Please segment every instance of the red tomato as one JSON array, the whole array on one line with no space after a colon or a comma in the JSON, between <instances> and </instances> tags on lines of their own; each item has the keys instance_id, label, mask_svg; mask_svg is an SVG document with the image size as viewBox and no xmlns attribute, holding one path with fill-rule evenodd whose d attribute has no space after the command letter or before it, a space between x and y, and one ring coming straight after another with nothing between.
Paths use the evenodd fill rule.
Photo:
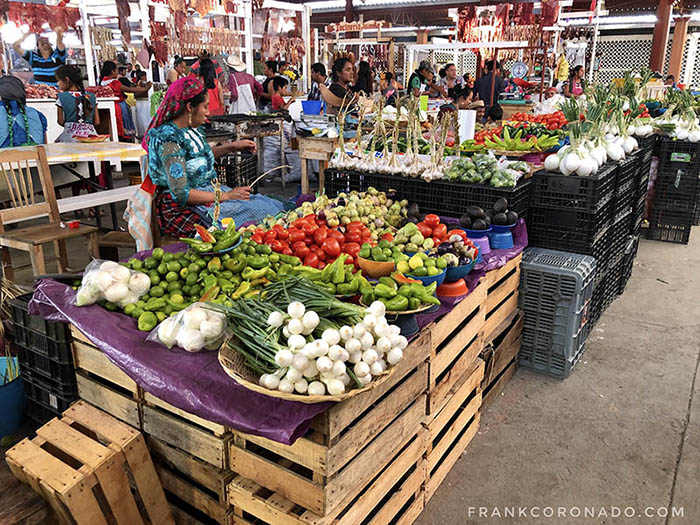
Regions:
<instances>
[{"instance_id":1,"label":"red tomato","mask_svg":"<svg viewBox=\"0 0 700 525\"><path fill-rule=\"evenodd\" d=\"M447 234L447 226L444 224L440 224L439 222L433 229L432 235L441 239L445 237Z\"/></svg>"},{"instance_id":2,"label":"red tomato","mask_svg":"<svg viewBox=\"0 0 700 525\"><path fill-rule=\"evenodd\" d=\"M433 228L439 224L440 223L440 219L438 215L434 214L428 214L424 216L424 221L429 227Z\"/></svg>"},{"instance_id":3,"label":"red tomato","mask_svg":"<svg viewBox=\"0 0 700 525\"><path fill-rule=\"evenodd\" d=\"M283 248L288 248L290 247L288 242L284 240L279 240L279 241Z\"/></svg>"},{"instance_id":4,"label":"red tomato","mask_svg":"<svg viewBox=\"0 0 700 525\"><path fill-rule=\"evenodd\" d=\"M269 230L264 236L265 242L268 243L268 239L271 241L277 239L278 233L278 232L274 230Z\"/></svg>"},{"instance_id":5,"label":"red tomato","mask_svg":"<svg viewBox=\"0 0 700 525\"><path fill-rule=\"evenodd\" d=\"M316 224L316 215L314 214L309 214L303 217L303 219L307 222L314 224Z\"/></svg>"},{"instance_id":6,"label":"red tomato","mask_svg":"<svg viewBox=\"0 0 700 525\"><path fill-rule=\"evenodd\" d=\"M321 227L320 228L316 230L313 234L314 240L316 244L321 245L326 239L329 233L327 228Z\"/></svg>"},{"instance_id":7,"label":"red tomato","mask_svg":"<svg viewBox=\"0 0 700 525\"><path fill-rule=\"evenodd\" d=\"M298 241L302 241L306 238L304 232L298 229L293 229L289 231L289 242L294 243Z\"/></svg>"},{"instance_id":8,"label":"red tomato","mask_svg":"<svg viewBox=\"0 0 700 525\"><path fill-rule=\"evenodd\" d=\"M337 230L329 230L328 234L328 238L334 239L339 242L337 243L341 243L345 242L345 237L342 233Z\"/></svg>"},{"instance_id":9,"label":"red tomato","mask_svg":"<svg viewBox=\"0 0 700 525\"><path fill-rule=\"evenodd\" d=\"M304 240L308 246L309 245L315 244L314 242L313 235L306 235L304 239Z\"/></svg>"},{"instance_id":10,"label":"red tomato","mask_svg":"<svg viewBox=\"0 0 700 525\"><path fill-rule=\"evenodd\" d=\"M362 243L369 242L373 241L372 240L371 238L371 234L368 230L367 232L363 233L362 238ZM373 242L372 244L374 244Z\"/></svg>"},{"instance_id":11,"label":"red tomato","mask_svg":"<svg viewBox=\"0 0 700 525\"><path fill-rule=\"evenodd\" d=\"M303 226L307 221L302 218L300 218L293 221L292 225L296 228L297 228L301 229Z\"/></svg>"},{"instance_id":12,"label":"red tomato","mask_svg":"<svg viewBox=\"0 0 700 525\"><path fill-rule=\"evenodd\" d=\"M468 239L467 235L465 231L461 229L453 229L448 232L449 235L457 234L458 235L466 242Z\"/></svg>"},{"instance_id":13,"label":"red tomato","mask_svg":"<svg viewBox=\"0 0 700 525\"><path fill-rule=\"evenodd\" d=\"M275 224L272 228L272 230L274 230L278 232L285 231L284 227L280 224Z\"/></svg>"},{"instance_id":14,"label":"red tomato","mask_svg":"<svg viewBox=\"0 0 700 525\"><path fill-rule=\"evenodd\" d=\"M292 244L291 246L294 251L296 251L300 248L308 245L302 240L303 241L297 241L293 243Z\"/></svg>"},{"instance_id":15,"label":"red tomato","mask_svg":"<svg viewBox=\"0 0 700 525\"><path fill-rule=\"evenodd\" d=\"M302 227L302 229L306 235L312 235L318 228L318 227L315 223L307 222Z\"/></svg>"},{"instance_id":16,"label":"red tomato","mask_svg":"<svg viewBox=\"0 0 700 525\"><path fill-rule=\"evenodd\" d=\"M294 254L292 250L288 247L285 247L282 252L282 253L286 255L293 256Z\"/></svg>"},{"instance_id":17,"label":"red tomato","mask_svg":"<svg viewBox=\"0 0 700 525\"><path fill-rule=\"evenodd\" d=\"M348 268L352 270L354 269L354 263L355 261L354 256L352 256L348 254L345 260L346 268L347 270Z\"/></svg>"},{"instance_id":18,"label":"red tomato","mask_svg":"<svg viewBox=\"0 0 700 525\"><path fill-rule=\"evenodd\" d=\"M294 255L300 258L300 259L304 259L307 256L312 253L311 249L308 246L304 245L305 246L301 246L297 249L292 248L294 252Z\"/></svg>"},{"instance_id":19,"label":"red tomato","mask_svg":"<svg viewBox=\"0 0 700 525\"><path fill-rule=\"evenodd\" d=\"M266 232L261 228L256 228L254 232L255 235L259 235L257 234L264 236Z\"/></svg>"},{"instance_id":20,"label":"red tomato","mask_svg":"<svg viewBox=\"0 0 700 525\"><path fill-rule=\"evenodd\" d=\"M436 246L437 246L443 242L443 239L439 237L433 237L432 239L435 247Z\"/></svg>"},{"instance_id":21,"label":"red tomato","mask_svg":"<svg viewBox=\"0 0 700 525\"><path fill-rule=\"evenodd\" d=\"M343 252L353 257L353 258L356 257L361 248L360 244L357 242L348 242L350 243L346 243L343 247Z\"/></svg>"},{"instance_id":22,"label":"red tomato","mask_svg":"<svg viewBox=\"0 0 700 525\"><path fill-rule=\"evenodd\" d=\"M270 245L273 251L279 253L283 252L284 247L281 241L277 240L274 240Z\"/></svg>"},{"instance_id":23,"label":"red tomato","mask_svg":"<svg viewBox=\"0 0 700 525\"><path fill-rule=\"evenodd\" d=\"M325 268L326 264L325 262L321 261L320 260L317 267L319 270L323 270Z\"/></svg>"},{"instance_id":24,"label":"red tomato","mask_svg":"<svg viewBox=\"0 0 700 525\"><path fill-rule=\"evenodd\" d=\"M353 230L362 229L364 228L364 224L362 222L358 221L353 221L346 225L346 230L349 231Z\"/></svg>"},{"instance_id":25,"label":"red tomato","mask_svg":"<svg viewBox=\"0 0 700 525\"><path fill-rule=\"evenodd\" d=\"M263 240L263 236L261 235L254 234L251 238L252 241L258 244L264 244Z\"/></svg>"},{"instance_id":26,"label":"red tomato","mask_svg":"<svg viewBox=\"0 0 700 525\"><path fill-rule=\"evenodd\" d=\"M382 241L383 240L386 240L390 242L391 242L394 240L394 236L390 233L386 233L381 236Z\"/></svg>"},{"instance_id":27,"label":"red tomato","mask_svg":"<svg viewBox=\"0 0 700 525\"><path fill-rule=\"evenodd\" d=\"M289 239L289 231L284 229L280 229L282 230L278 230L278 239L282 240L286 240Z\"/></svg>"},{"instance_id":28,"label":"red tomato","mask_svg":"<svg viewBox=\"0 0 700 525\"><path fill-rule=\"evenodd\" d=\"M357 243L361 242L362 236L359 230L349 230L345 235L345 242L348 243Z\"/></svg>"},{"instance_id":29,"label":"red tomato","mask_svg":"<svg viewBox=\"0 0 700 525\"><path fill-rule=\"evenodd\" d=\"M313 268L318 268L319 264L319 259L316 254L310 253L303 257L303 264L306 266L315 267ZM299 256L298 253L297 256Z\"/></svg>"},{"instance_id":30,"label":"red tomato","mask_svg":"<svg viewBox=\"0 0 700 525\"><path fill-rule=\"evenodd\" d=\"M318 247L314 247L313 249L312 247L312 252L315 253L319 260L325 261L329 259L327 255L322 248Z\"/></svg>"},{"instance_id":31,"label":"red tomato","mask_svg":"<svg viewBox=\"0 0 700 525\"><path fill-rule=\"evenodd\" d=\"M332 238L328 238L323 242L322 247L323 251L330 257L335 258L339 255L341 250L340 245L337 239Z\"/></svg>"},{"instance_id":32,"label":"red tomato","mask_svg":"<svg viewBox=\"0 0 700 525\"><path fill-rule=\"evenodd\" d=\"M424 222L420 222L416 224L417 228L424 238L427 238L432 236L432 228L425 223Z\"/></svg>"}]
</instances>

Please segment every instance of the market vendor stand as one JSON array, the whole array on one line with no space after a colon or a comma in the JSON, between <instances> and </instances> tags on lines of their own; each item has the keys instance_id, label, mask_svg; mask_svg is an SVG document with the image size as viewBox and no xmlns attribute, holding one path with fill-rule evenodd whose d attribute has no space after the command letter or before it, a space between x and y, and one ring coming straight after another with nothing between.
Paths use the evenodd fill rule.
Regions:
<instances>
[{"instance_id":1,"label":"market vendor stand","mask_svg":"<svg viewBox=\"0 0 700 525\"><path fill-rule=\"evenodd\" d=\"M301 194L308 194L310 191L307 160L319 160L319 188L324 188L325 182L325 170L338 144L338 138L333 139L324 137L317 138L297 136L299 155L301 162Z\"/></svg>"},{"instance_id":2,"label":"market vendor stand","mask_svg":"<svg viewBox=\"0 0 700 525\"><path fill-rule=\"evenodd\" d=\"M310 431L289 445L240 431L183 410L144 390L74 326L73 351L80 397L146 433L149 448L175 514L205 516L219 523L357 523L367 520L377 523L412 523L477 432L484 391L493 399L516 368L517 358L508 352L518 347L518 285L521 255L513 253L493 265L503 265L485 273L476 271L470 282L471 293L461 300L447 301L436 314L419 314L419 324L424 327L410 343L391 378L374 389L328 408L312 420Z\"/></svg>"}]
</instances>

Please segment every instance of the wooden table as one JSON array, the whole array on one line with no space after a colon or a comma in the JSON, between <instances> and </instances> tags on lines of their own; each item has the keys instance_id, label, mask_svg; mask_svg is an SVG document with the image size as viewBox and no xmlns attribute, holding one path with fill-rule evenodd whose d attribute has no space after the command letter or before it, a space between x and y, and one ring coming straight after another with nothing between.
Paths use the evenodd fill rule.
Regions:
<instances>
[{"instance_id":1,"label":"wooden table","mask_svg":"<svg viewBox=\"0 0 700 525\"><path fill-rule=\"evenodd\" d=\"M301 163L301 191L303 195L309 193L309 183L307 165L307 160L319 160L319 191L324 190L325 176L325 169L339 142L338 138L331 139L324 137L318 138L297 136L299 152L299 156Z\"/></svg>"}]
</instances>

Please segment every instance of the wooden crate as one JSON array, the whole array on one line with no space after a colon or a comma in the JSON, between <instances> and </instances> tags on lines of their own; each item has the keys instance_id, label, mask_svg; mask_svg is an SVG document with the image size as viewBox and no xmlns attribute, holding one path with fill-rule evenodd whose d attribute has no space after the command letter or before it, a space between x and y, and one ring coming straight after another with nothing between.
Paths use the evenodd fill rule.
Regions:
<instances>
[{"instance_id":1,"label":"wooden crate","mask_svg":"<svg viewBox=\"0 0 700 525\"><path fill-rule=\"evenodd\" d=\"M426 502L433 496L435 492L478 431L480 419L480 410L482 398L481 387L484 371L484 362L477 359L472 366L453 387L448 400L444 407L436 414L427 416L424 424L428 430L426 492Z\"/></svg>"},{"instance_id":2,"label":"wooden crate","mask_svg":"<svg viewBox=\"0 0 700 525\"><path fill-rule=\"evenodd\" d=\"M518 295L520 276L520 267L522 259L522 253L502 267L486 273L485 277L476 289L484 286L486 293L485 303L483 303L485 320L482 330L482 339L485 344L492 340L499 326L518 309Z\"/></svg>"},{"instance_id":3,"label":"wooden crate","mask_svg":"<svg viewBox=\"0 0 700 525\"><path fill-rule=\"evenodd\" d=\"M147 443L167 495L174 495L179 502L185 502L187 506L196 509L203 514L218 522L230 522L230 510L227 501L226 486L235 477L233 472L217 468L193 456L168 445L152 437L147 437Z\"/></svg>"},{"instance_id":4,"label":"wooden crate","mask_svg":"<svg viewBox=\"0 0 700 525\"><path fill-rule=\"evenodd\" d=\"M7 452L6 459L13 473L21 480L30 484L34 490L44 495L62 522L95 525L114 523L128 525L147 523L173 523L169 508L142 436L139 432L83 401L79 401L64 412L61 419L56 418L37 430L37 437L32 440L25 439ZM134 480L135 494L130 490L130 480ZM143 508L144 516L138 508Z\"/></svg>"},{"instance_id":5,"label":"wooden crate","mask_svg":"<svg viewBox=\"0 0 700 525\"><path fill-rule=\"evenodd\" d=\"M318 515L325 516L339 508L347 498L357 494L376 474L377 465L388 461L396 449L411 439L425 414L425 393L427 388L430 333L426 332L410 344L389 380L372 390L335 405L314 420L310 432L290 446L285 445L263 438L236 432L229 451L229 469Z\"/></svg>"},{"instance_id":6,"label":"wooden crate","mask_svg":"<svg viewBox=\"0 0 700 525\"><path fill-rule=\"evenodd\" d=\"M99 349L76 328L72 325L71 329L74 339L72 347L79 397L103 410L113 416L137 428L141 427L140 413L138 404L140 389L132 379L118 367Z\"/></svg>"},{"instance_id":7,"label":"wooden crate","mask_svg":"<svg viewBox=\"0 0 700 525\"><path fill-rule=\"evenodd\" d=\"M518 356L523 325L523 314L518 310L503 322L495 332L495 338L481 351L481 357L485 363L484 379L482 383L483 405L487 405L495 399L515 373L518 363Z\"/></svg>"},{"instance_id":8,"label":"wooden crate","mask_svg":"<svg viewBox=\"0 0 700 525\"><path fill-rule=\"evenodd\" d=\"M485 310L483 305L486 300L486 286L479 285L462 301L458 303L453 310L436 322L427 327L431 335L431 349L429 361L429 387L427 413L433 414L443 407L448 400L448 396L455 384L473 364L482 348L481 334L483 329Z\"/></svg>"},{"instance_id":9,"label":"wooden crate","mask_svg":"<svg viewBox=\"0 0 700 525\"><path fill-rule=\"evenodd\" d=\"M353 497L347 497L339 509L324 517L318 515L249 479L238 475L228 486L229 501L234 507L234 524L325 525L329 524L352 525L363 523L374 525L393 524L411 524L420 514L424 506L423 486L426 474L426 461L424 457L428 434L426 430L420 428L403 447L392 447L392 454L388 459L374 463L374 477L360 487L361 491Z\"/></svg>"}]
</instances>

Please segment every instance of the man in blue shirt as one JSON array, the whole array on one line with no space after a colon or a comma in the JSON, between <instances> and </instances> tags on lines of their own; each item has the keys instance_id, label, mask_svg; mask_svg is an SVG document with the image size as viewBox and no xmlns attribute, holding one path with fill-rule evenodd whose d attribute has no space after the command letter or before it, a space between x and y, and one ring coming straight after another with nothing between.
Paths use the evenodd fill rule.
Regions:
<instances>
[{"instance_id":1,"label":"man in blue shirt","mask_svg":"<svg viewBox=\"0 0 700 525\"><path fill-rule=\"evenodd\" d=\"M485 63L487 73L477 80L474 85L474 92L478 95L478 99L484 101L486 113L488 113L488 108L498 101L499 95L503 92L504 86L503 79L498 75L500 64L496 63L494 72L494 60L490 60ZM493 101L491 97L491 93L492 79L495 74L495 80L493 96Z\"/></svg>"},{"instance_id":2,"label":"man in blue shirt","mask_svg":"<svg viewBox=\"0 0 700 525\"><path fill-rule=\"evenodd\" d=\"M56 50L52 49L48 39L44 37L37 37L37 46L38 52L34 51L23 51L21 47L22 42L32 33L27 33L12 45L15 52L27 61L32 68L35 83L57 86L57 82L55 74L58 67L65 64L66 56L66 51L63 41L63 29L56 29Z\"/></svg>"}]
</instances>

